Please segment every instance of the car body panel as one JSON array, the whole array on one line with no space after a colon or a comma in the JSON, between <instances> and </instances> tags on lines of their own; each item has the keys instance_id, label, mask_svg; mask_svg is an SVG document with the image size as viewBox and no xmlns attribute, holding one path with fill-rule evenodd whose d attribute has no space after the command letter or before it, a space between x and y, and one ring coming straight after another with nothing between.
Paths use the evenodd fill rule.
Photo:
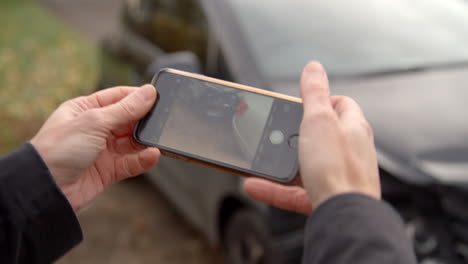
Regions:
<instances>
[{"instance_id":1,"label":"car body panel","mask_svg":"<svg viewBox=\"0 0 468 264\"><path fill-rule=\"evenodd\" d=\"M468 94L468 68L461 67L456 69L440 70L431 70L424 72L383 77L376 79L372 78L365 82L336 84L334 90L338 94L346 92L360 104L374 129L376 145L378 150L380 165L395 169L396 175L400 175L410 182L423 182L430 177L441 183L459 185L468 185L468 140L468 124L465 111Z\"/></svg>"},{"instance_id":2,"label":"car body panel","mask_svg":"<svg viewBox=\"0 0 468 264\"><path fill-rule=\"evenodd\" d=\"M197 230L201 231L213 245L219 245L222 234L220 233L219 224L221 207L225 200L234 198L245 206L255 208L265 214L268 210L266 205L262 204L251 199L243 192L242 187L243 179L238 176L196 164L162 156L157 166L146 173L146 177L160 189L178 209L181 214L195 226ZM129 71L133 78L122 84L139 86L145 83L144 78L134 71ZM106 87L110 85L117 85L116 80L107 80Z\"/></svg>"},{"instance_id":3,"label":"car body panel","mask_svg":"<svg viewBox=\"0 0 468 264\"><path fill-rule=\"evenodd\" d=\"M162 156L158 165L149 171L147 175L149 179L157 185L171 201L190 222L208 238L211 243L215 244L219 243L220 236L218 228L219 213L222 201L228 197L239 197L242 193L241 184L238 176L216 170L198 165Z\"/></svg>"},{"instance_id":4,"label":"car body panel","mask_svg":"<svg viewBox=\"0 0 468 264\"><path fill-rule=\"evenodd\" d=\"M462 155L468 152L467 129L468 122L464 118L464 101L468 92L467 82L468 70L463 67L453 67L445 70L432 70L417 72L408 71L407 73L385 75L372 77L332 79L332 93L346 95L352 97L361 105L375 132L376 144L380 166L394 175L401 175L408 183L430 184L436 180L460 186L468 185L468 176L464 172L467 167L468 157ZM260 72L256 66L233 16L228 10L217 12L215 8L226 4L226 0L202 0L207 7L209 17L225 22L212 26L226 49L226 56L230 56L232 65L250 65L249 70L255 68L255 74L261 76ZM270 82L266 78L254 81L253 74L245 74L239 69L238 74L244 76L240 79L246 83L258 84L262 88L289 95L299 97L300 93L298 83L292 84L288 81L280 81ZM226 24L230 24L233 31L229 33L222 29Z\"/></svg>"},{"instance_id":5,"label":"car body panel","mask_svg":"<svg viewBox=\"0 0 468 264\"><path fill-rule=\"evenodd\" d=\"M268 215L268 206L262 203L253 200L244 193L242 188L243 178L228 173L166 157L162 157L158 165L147 174L148 178L167 196L185 217L215 245L219 245L222 236L220 228L220 212L225 201L234 199L242 206L254 208L264 215ZM253 64L243 60L231 60L240 56L244 57L245 53L235 54L243 49L232 50L224 45L228 43L219 40L217 32L223 32L227 28L218 28L215 33L214 28L223 21L223 17L216 16L217 20L213 20L209 13L221 14L225 12L224 8L216 2L212 2L207 5L203 4L203 8L210 21L210 33L212 37L211 50L208 50L208 55L220 56L217 45L222 48L223 56L232 79L236 82L262 88L267 88ZM133 85L140 85L149 81L150 72L137 68L139 79L135 78ZM132 35L123 39L123 41L139 43L148 42L140 36L128 33L124 36ZM148 66L155 75L158 70L151 66L157 65L160 54L156 54ZM302 239L289 244L293 247L301 246ZM129 31L128 27L124 27L124 33ZM234 68L242 70L239 74ZM204 61L216 60L208 58ZM204 65L205 71L208 66ZM233 30L230 35L235 34ZM224 27L228 25L223 23ZM121 46L130 46L125 44Z\"/></svg>"},{"instance_id":6,"label":"car body panel","mask_svg":"<svg viewBox=\"0 0 468 264\"><path fill-rule=\"evenodd\" d=\"M224 56L229 63L229 69L234 80L239 83L267 90L270 90L268 82L263 77L255 62L254 58L246 45L245 39L229 6L225 0L200 0L200 1L208 19L213 22L209 24L211 32L219 42Z\"/></svg>"},{"instance_id":7,"label":"car body panel","mask_svg":"<svg viewBox=\"0 0 468 264\"><path fill-rule=\"evenodd\" d=\"M412 194L415 187L430 185L446 184L467 189L468 184L468 124L465 117L464 109L468 91L468 69L461 67L414 71L403 69L398 73L394 73L371 76L331 76L331 94L347 95L355 99L361 106L374 131L379 163L384 172L402 181ZM272 219L283 219L273 224L280 235L276 236L279 248L299 249L302 243L303 222L297 225L284 220L289 219L296 220L294 216L278 216L287 213L283 211L278 215L271 214L274 209L249 199L242 191L242 179L236 176L197 165L161 156L160 164L149 172L149 177L178 208L183 215L215 245L220 243L220 212L225 201L234 198L246 206L252 206L263 212L269 212ZM299 80L268 80L261 71L227 0L193 0L202 4L204 14L207 18L207 54L208 58L200 58L203 48L190 51L197 55L202 65L200 73L260 88L299 97ZM153 44L149 38L144 39L141 31L135 30L135 34L125 33L125 28L119 41L127 42L122 47L131 54L120 51L124 55L122 62L135 66L131 73L126 64L116 69L112 75L119 75L128 85L140 85L148 82L159 66L160 50L164 53L183 50L164 50ZM379 50L380 45L374 45L363 40L363 44ZM358 40L354 45L361 45L361 37L350 34ZM311 58L321 58L322 54L311 54ZM173 5L176 0L168 0L163 3ZM391 37L391 32L384 31L379 33ZM354 67L354 60L348 60L347 65ZM223 74L213 76L221 67ZM376 52L376 56L385 56L385 52ZM152 14L136 15L139 19ZM420 36L412 32L408 37ZM397 45L389 45L393 48L401 48ZM353 51L343 47L344 52ZM221 59L224 66L217 65ZM438 46L434 41L430 46ZM436 40L446 41L445 37ZM424 27L429 33L430 27ZM167 34L158 34L165 38ZM150 64L157 67L148 68Z\"/></svg>"},{"instance_id":8,"label":"car body panel","mask_svg":"<svg viewBox=\"0 0 468 264\"><path fill-rule=\"evenodd\" d=\"M409 183L422 184L431 184L436 182L466 188L468 184L468 125L466 112L468 93L468 68L463 66L446 69L439 69L374 77L344 79L331 81L331 94L350 96L356 100L363 110L369 122L373 128L380 166L387 171L402 178ZM288 84L289 93L295 95L300 92L298 85Z\"/></svg>"}]
</instances>

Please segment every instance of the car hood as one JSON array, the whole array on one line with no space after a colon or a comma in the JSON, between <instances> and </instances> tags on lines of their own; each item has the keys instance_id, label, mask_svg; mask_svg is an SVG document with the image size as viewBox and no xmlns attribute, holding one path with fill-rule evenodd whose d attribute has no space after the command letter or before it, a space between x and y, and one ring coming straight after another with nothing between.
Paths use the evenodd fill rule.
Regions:
<instances>
[{"instance_id":1,"label":"car hood","mask_svg":"<svg viewBox=\"0 0 468 264\"><path fill-rule=\"evenodd\" d=\"M436 182L468 188L468 102L468 68L453 68L444 70L435 70L413 73L408 73L383 76L332 81L332 94L349 96L355 99L360 105L374 130L376 144L380 166L386 170L408 182L419 184L426 184ZM298 91L297 85L283 86L276 85L278 91L298 96Z\"/></svg>"}]
</instances>

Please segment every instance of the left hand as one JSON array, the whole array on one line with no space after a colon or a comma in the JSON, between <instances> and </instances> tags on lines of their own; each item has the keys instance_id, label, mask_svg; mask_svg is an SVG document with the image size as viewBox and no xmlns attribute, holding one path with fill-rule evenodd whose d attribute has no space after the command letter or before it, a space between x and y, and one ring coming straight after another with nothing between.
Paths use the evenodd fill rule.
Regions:
<instances>
[{"instance_id":1,"label":"left hand","mask_svg":"<svg viewBox=\"0 0 468 264\"><path fill-rule=\"evenodd\" d=\"M75 98L64 103L52 114L31 142L44 160L56 182L69 201L75 211L85 206L109 185L129 177L135 176L143 173L154 166L158 161L160 154L159 150L154 148L147 148L134 142L132 136L133 129L137 121L143 117L152 107L156 99L156 89L150 85L146 85L140 88L136 87L117 87L104 90L88 96Z\"/></svg>"}]
</instances>

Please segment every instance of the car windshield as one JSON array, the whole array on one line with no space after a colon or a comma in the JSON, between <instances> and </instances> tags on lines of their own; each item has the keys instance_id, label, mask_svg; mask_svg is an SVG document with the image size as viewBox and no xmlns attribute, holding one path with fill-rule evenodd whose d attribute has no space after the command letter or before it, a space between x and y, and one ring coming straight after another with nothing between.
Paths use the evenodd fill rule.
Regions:
<instances>
[{"instance_id":1,"label":"car windshield","mask_svg":"<svg viewBox=\"0 0 468 264\"><path fill-rule=\"evenodd\" d=\"M418 67L438 66L468 61L468 5L466 0L357 0L350 1L336 0L295 0L281 1L259 0L229 0L251 51L262 72L268 77L274 79L296 79L306 63L311 60L319 60L324 64L330 75L337 77L345 75L361 75L375 72L396 71Z\"/></svg>"}]
</instances>

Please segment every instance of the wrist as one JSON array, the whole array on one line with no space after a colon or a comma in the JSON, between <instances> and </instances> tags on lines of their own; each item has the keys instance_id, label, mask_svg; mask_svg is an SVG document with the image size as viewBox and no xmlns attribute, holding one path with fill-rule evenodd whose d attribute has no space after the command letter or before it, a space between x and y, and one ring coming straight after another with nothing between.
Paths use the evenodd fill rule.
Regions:
<instances>
[{"instance_id":1,"label":"wrist","mask_svg":"<svg viewBox=\"0 0 468 264\"><path fill-rule=\"evenodd\" d=\"M34 138L29 142L43 162L49 173L52 179L57 187L67 199L70 204L75 211L77 211L77 206L73 203L73 199L71 199L71 187L72 183L65 181L66 177L59 177L64 174L61 173L59 168L53 165L53 160L50 156L50 152L48 149L47 144L41 144Z\"/></svg>"},{"instance_id":2,"label":"wrist","mask_svg":"<svg viewBox=\"0 0 468 264\"><path fill-rule=\"evenodd\" d=\"M360 186L359 187L353 186L341 186L339 187L325 188L321 188L319 192L315 192L307 188L307 191L309 195L309 199L312 205L316 208L327 201L335 197L343 195L352 194L357 194L369 197L380 201L381 197L380 188L376 188L369 186L370 187ZM317 187L315 187L314 190L317 190Z\"/></svg>"}]
</instances>

